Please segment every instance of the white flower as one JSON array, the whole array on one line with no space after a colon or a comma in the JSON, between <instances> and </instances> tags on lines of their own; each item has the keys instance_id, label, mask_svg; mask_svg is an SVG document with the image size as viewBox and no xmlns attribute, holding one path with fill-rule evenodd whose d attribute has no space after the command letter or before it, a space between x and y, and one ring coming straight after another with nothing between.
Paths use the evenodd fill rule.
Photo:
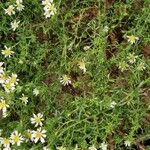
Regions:
<instances>
[{"instance_id":1,"label":"white flower","mask_svg":"<svg viewBox=\"0 0 150 150\"><path fill-rule=\"evenodd\" d=\"M53 0L42 0L42 5L50 5L48 4L53 3Z\"/></svg>"},{"instance_id":2,"label":"white flower","mask_svg":"<svg viewBox=\"0 0 150 150\"><path fill-rule=\"evenodd\" d=\"M6 9L3 10L5 10L5 14L8 14L10 16L13 14L15 14L14 7L15 6L11 5Z\"/></svg>"},{"instance_id":3,"label":"white flower","mask_svg":"<svg viewBox=\"0 0 150 150\"><path fill-rule=\"evenodd\" d=\"M124 61L120 62L119 63L119 68L121 71L122 72L128 69L129 65Z\"/></svg>"},{"instance_id":4,"label":"white flower","mask_svg":"<svg viewBox=\"0 0 150 150\"><path fill-rule=\"evenodd\" d=\"M13 30L14 32L19 26L20 21L17 22L15 19L14 22L11 22L11 27Z\"/></svg>"},{"instance_id":5,"label":"white flower","mask_svg":"<svg viewBox=\"0 0 150 150\"><path fill-rule=\"evenodd\" d=\"M15 52L11 51L11 48L8 48L6 45L5 48L5 50L2 50L2 54L6 57L11 57L11 55Z\"/></svg>"},{"instance_id":6,"label":"white flower","mask_svg":"<svg viewBox=\"0 0 150 150\"><path fill-rule=\"evenodd\" d=\"M14 131L11 135L10 137L12 145L17 144L18 147L19 145L20 147L21 143L23 143L24 139L21 134L22 133L18 133L18 131Z\"/></svg>"},{"instance_id":7,"label":"white flower","mask_svg":"<svg viewBox=\"0 0 150 150\"><path fill-rule=\"evenodd\" d=\"M105 26L103 30L103 31L107 33L109 31L109 27L107 26Z\"/></svg>"},{"instance_id":8,"label":"white flower","mask_svg":"<svg viewBox=\"0 0 150 150\"><path fill-rule=\"evenodd\" d=\"M86 69L84 60L80 60L82 61L78 61L78 65L79 67L83 72L84 74L86 71Z\"/></svg>"},{"instance_id":9,"label":"white flower","mask_svg":"<svg viewBox=\"0 0 150 150\"><path fill-rule=\"evenodd\" d=\"M9 148L3 148L3 150L11 150L11 147L7 147Z\"/></svg>"},{"instance_id":10,"label":"white flower","mask_svg":"<svg viewBox=\"0 0 150 150\"><path fill-rule=\"evenodd\" d=\"M33 93L35 96L39 95L39 90L35 88L33 91Z\"/></svg>"},{"instance_id":11,"label":"white flower","mask_svg":"<svg viewBox=\"0 0 150 150\"><path fill-rule=\"evenodd\" d=\"M146 69L145 64L144 62L139 62L141 63L137 66L137 70L142 71Z\"/></svg>"},{"instance_id":12,"label":"white flower","mask_svg":"<svg viewBox=\"0 0 150 150\"><path fill-rule=\"evenodd\" d=\"M40 141L43 143L45 142L46 134L45 135L46 131L47 130L43 130L40 128L38 128L37 131L32 131L32 137L31 135L32 141L34 141L36 144L39 140Z\"/></svg>"},{"instance_id":13,"label":"white flower","mask_svg":"<svg viewBox=\"0 0 150 150\"><path fill-rule=\"evenodd\" d=\"M24 9L24 5L22 4L22 0L16 0L16 6L18 11L22 11Z\"/></svg>"},{"instance_id":14,"label":"white flower","mask_svg":"<svg viewBox=\"0 0 150 150\"><path fill-rule=\"evenodd\" d=\"M44 14L46 19L47 18L48 18L54 15L56 13L53 11L45 10Z\"/></svg>"},{"instance_id":15,"label":"white flower","mask_svg":"<svg viewBox=\"0 0 150 150\"><path fill-rule=\"evenodd\" d=\"M139 37L137 37L133 35L129 36L127 36L128 40L128 42L131 42L129 43L134 44L138 39L139 41Z\"/></svg>"},{"instance_id":16,"label":"white flower","mask_svg":"<svg viewBox=\"0 0 150 150\"><path fill-rule=\"evenodd\" d=\"M47 5L45 5L44 10L46 11L50 11L52 16L53 15L56 13L56 9L54 4L50 3Z\"/></svg>"},{"instance_id":17,"label":"white flower","mask_svg":"<svg viewBox=\"0 0 150 150\"><path fill-rule=\"evenodd\" d=\"M109 146L104 142L100 144L102 145L99 147L103 150L107 150L107 146Z\"/></svg>"},{"instance_id":18,"label":"white flower","mask_svg":"<svg viewBox=\"0 0 150 150\"><path fill-rule=\"evenodd\" d=\"M90 147L89 146L88 150L97 150L97 149L94 145Z\"/></svg>"},{"instance_id":19,"label":"white flower","mask_svg":"<svg viewBox=\"0 0 150 150\"><path fill-rule=\"evenodd\" d=\"M18 3L22 3L24 1L22 0L16 0L17 5Z\"/></svg>"},{"instance_id":20,"label":"white flower","mask_svg":"<svg viewBox=\"0 0 150 150\"><path fill-rule=\"evenodd\" d=\"M45 147L44 145L43 150L49 150L51 149L46 146Z\"/></svg>"},{"instance_id":21,"label":"white flower","mask_svg":"<svg viewBox=\"0 0 150 150\"><path fill-rule=\"evenodd\" d=\"M68 51L72 51L73 42L71 42L67 47Z\"/></svg>"},{"instance_id":22,"label":"white flower","mask_svg":"<svg viewBox=\"0 0 150 150\"><path fill-rule=\"evenodd\" d=\"M80 148L79 149L77 143L74 149L75 150L79 150Z\"/></svg>"},{"instance_id":23,"label":"white flower","mask_svg":"<svg viewBox=\"0 0 150 150\"><path fill-rule=\"evenodd\" d=\"M14 90L15 89L15 85L12 83L11 83L9 79L7 80L6 81L3 85L2 83L2 85L7 93L8 93Z\"/></svg>"},{"instance_id":24,"label":"white flower","mask_svg":"<svg viewBox=\"0 0 150 150\"><path fill-rule=\"evenodd\" d=\"M129 61L129 63L133 64L134 63L135 63L137 58L139 57L134 54L136 53L130 53L127 58Z\"/></svg>"},{"instance_id":25,"label":"white flower","mask_svg":"<svg viewBox=\"0 0 150 150\"><path fill-rule=\"evenodd\" d=\"M24 5L20 3L18 4L17 5L17 9L18 11L22 11L24 9Z\"/></svg>"},{"instance_id":26,"label":"white flower","mask_svg":"<svg viewBox=\"0 0 150 150\"><path fill-rule=\"evenodd\" d=\"M51 16L49 11L45 11L44 14L45 18L49 18Z\"/></svg>"},{"instance_id":27,"label":"white flower","mask_svg":"<svg viewBox=\"0 0 150 150\"><path fill-rule=\"evenodd\" d=\"M127 140L124 142L124 144L126 147L130 147L131 145L131 141Z\"/></svg>"},{"instance_id":28,"label":"white flower","mask_svg":"<svg viewBox=\"0 0 150 150\"><path fill-rule=\"evenodd\" d=\"M8 114L6 110L4 113L3 111L2 117L5 118L9 115Z\"/></svg>"},{"instance_id":29,"label":"white flower","mask_svg":"<svg viewBox=\"0 0 150 150\"><path fill-rule=\"evenodd\" d=\"M0 101L0 109L2 112L6 112L8 107L9 107L9 106L3 98L1 98Z\"/></svg>"},{"instance_id":30,"label":"white flower","mask_svg":"<svg viewBox=\"0 0 150 150\"><path fill-rule=\"evenodd\" d=\"M61 79L60 77L60 82L65 86L71 84L71 80L70 77L66 76L68 75L63 75Z\"/></svg>"},{"instance_id":31,"label":"white flower","mask_svg":"<svg viewBox=\"0 0 150 150\"><path fill-rule=\"evenodd\" d=\"M18 77L17 74L12 73L12 76L10 77L9 78L10 83L12 83L16 85L18 84L19 79L16 78Z\"/></svg>"},{"instance_id":32,"label":"white flower","mask_svg":"<svg viewBox=\"0 0 150 150\"><path fill-rule=\"evenodd\" d=\"M66 150L66 148L62 146L61 147L57 147L57 150Z\"/></svg>"},{"instance_id":33,"label":"white flower","mask_svg":"<svg viewBox=\"0 0 150 150\"><path fill-rule=\"evenodd\" d=\"M4 62L0 62L0 74L4 72L4 70L3 66Z\"/></svg>"},{"instance_id":34,"label":"white flower","mask_svg":"<svg viewBox=\"0 0 150 150\"><path fill-rule=\"evenodd\" d=\"M22 102L26 105L28 102L28 97L23 94L22 93L22 97L19 99L23 101Z\"/></svg>"},{"instance_id":35,"label":"white flower","mask_svg":"<svg viewBox=\"0 0 150 150\"><path fill-rule=\"evenodd\" d=\"M37 125L42 126L43 125L42 121L44 121L43 116L43 114L39 113L37 115L33 114L33 118L29 119L31 120L31 124L35 124L35 127L39 126Z\"/></svg>"},{"instance_id":36,"label":"white flower","mask_svg":"<svg viewBox=\"0 0 150 150\"><path fill-rule=\"evenodd\" d=\"M4 148L8 148L9 150L10 146L10 139L6 138L1 138L1 140L0 140L2 145L3 145Z\"/></svg>"},{"instance_id":37,"label":"white flower","mask_svg":"<svg viewBox=\"0 0 150 150\"><path fill-rule=\"evenodd\" d=\"M91 46L84 46L84 48L82 48L86 51L91 48L89 47Z\"/></svg>"},{"instance_id":38,"label":"white flower","mask_svg":"<svg viewBox=\"0 0 150 150\"><path fill-rule=\"evenodd\" d=\"M44 10L45 11L44 14L46 18L48 18L56 14L56 9L54 5L54 4L49 3L48 5L45 5Z\"/></svg>"},{"instance_id":39,"label":"white flower","mask_svg":"<svg viewBox=\"0 0 150 150\"><path fill-rule=\"evenodd\" d=\"M112 101L110 105L111 108L114 108L115 107L117 103L114 101Z\"/></svg>"},{"instance_id":40,"label":"white flower","mask_svg":"<svg viewBox=\"0 0 150 150\"><path fill-rule=\"evenodd\" d=\"M5 83L7 79L7 75L3 72L4 73L0 74L0 82L1 84Z\"/></svg>"}]
</instances>

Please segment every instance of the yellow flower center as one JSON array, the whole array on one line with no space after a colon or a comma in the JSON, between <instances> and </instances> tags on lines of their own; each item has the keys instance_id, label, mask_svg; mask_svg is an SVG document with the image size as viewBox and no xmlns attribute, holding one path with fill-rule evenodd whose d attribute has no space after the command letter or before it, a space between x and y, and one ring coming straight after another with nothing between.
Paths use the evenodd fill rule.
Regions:
<instances>
[{"instance_id":1,"label":"yellow flower center","mask_svg":"<svg viewBox=\"0 0 150 150\"><path fill-rule=\"evenodd\" d=\"M50 11L54 11L55 9L54 5L53 4L49 5L49 7Z\"/></svg>"},{"instance_id":2,"label":"yellow flower center","mask_svg":"<svg viewBox=\"0 0 150 150\"><path fill-rule=\"evenodd\" d=\"M26 102L28 99L29 98L24 96L20 99L24 102Z\"/></svg>"},{"instance_id":3,"label":"yellow flower center","mask_svg":"<svg viewBox=\"0 0 150 150\"><path fill-rule=\"evenodd\" d=\"M40 123L41 122L41 118L37 117L36 116L35 121L36 123Z\"/></svg>"},{"instance_id":4,"label":"yellow flower center","mask_svg":"<svg viewBox=\"0 0 150 150\"><path fill-rule=\"evenodd\" d=\"M6 74L2 74L1 77L1 78L4 82L7 78Z\"/></svg>"},{"instance_id":5,"label":"yellow flower center","mask_svg":"<svg viewBox=\"0 0 150 150\"><path fill-rule=\"evenodd\" d=\"M5 86L7 89L11 89L12 85L11 87L11 83L6 83Z\"/></svg>"},{"instance_id":6,"label":"yellow flower center","mask_svg":"<svg viewBox=\"0 0 150 150\"><path fill-rule=\"evenodd\" d=\"M6 108L7 104L3 102L0 102L0 109L5 108Z\"/></svg>"},{"instance_id":7,"label":"yellow flower center","mask_svg":"<svg viewBox=\"0 0 150 150\"><path fill-rule=\"evenodd\" d=\"M129 35L129 40L134 42L136 39L136 37L132 35L130 37Z\"/></svg>"},{"instance_id":8,"label":"yellow flower center","mask_svg":"<svg viewBox=\"0 0 150 150\"><path fill-rule=\"evenodd\" d=\"M85 68L85 64L84 61L79 61L78 63L79 67L84 68Z\"/></svg>"},{"instance_id":9,"label":"yellow flower center","mask_svg":"<svg viewBox=\"0 0 150 150\"><path fill-rule=\"evenodd\" d=\"M42 137L42 133L38 132L37 131L35 138L41 138Z\"/></svg>"},{"instance_id":10,"label":"yellow flower center","mask_svg":"<svg viewBox=\"0 0 150 150\"><path fill-rule=\"evenodd\" d=\"M9 139L6 139L6 137L3 141L4 146L5 145L9 145L10 143Z\"/></svg>"},{"instance_id":11,"label":"yellow flower center","mask_svg":"<svg viewBox=\"0 0 150 150\"><path fill-rule=\"evenodd\" d=\"M11 77L10 80L11 83L15 83L17 81L16 77Z\"/></svg>"},{"instance_id":12,"label":"yellow flower center","mask_svg":"<svg viewBox=\"0 0 150 150\"><path fill-rule=\"evenodd\" d=\"M66 75L64 75L63 78L64 81L68 81L70 78Z\"/></svg>"},{"instance_id":13,"label":"yellow flower center","mask_svg":"<svg viewBox=\"0 0 150 150\"><path fill-rule=\"evenodd\" d=\"M14 143L16 143L20 141L20 137L16 135L15 135L13 139Z\"/></svg>"},{"instance_id":14,"label":"yellow flower center","mask_svg":"<svg viewBox=\"0 0 150 150\"><path fill-rule=\"evenodd\" d=\"M5 55L11 55L11 50L9 49L5 49Z\"/></svg>"},{"instance_id":15,"label":"yellow flower center","mask_svg":"<svg viewBox=\"0 0 150 150\"><path fill-rule=\"evenodd\" d=\"M8 7L10 8L6 9L11 13L12 12L14 8L11 6Z\"/></svg>"}]
</instances>

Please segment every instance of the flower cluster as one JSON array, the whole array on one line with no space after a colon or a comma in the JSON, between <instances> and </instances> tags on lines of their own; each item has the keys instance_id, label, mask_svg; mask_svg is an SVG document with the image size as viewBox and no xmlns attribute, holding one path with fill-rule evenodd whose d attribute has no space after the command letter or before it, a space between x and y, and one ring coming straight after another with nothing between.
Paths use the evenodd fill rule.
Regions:
<instances>
[{"instance_id":1,"label":"flower cluster","mask_svg":"<svg viewBox=\"0 0 150 150\"><path fill-rule=\"evenodd\" d=\"M39 128L36 129L38 130L27 130L27 138L32 141L36 143L39 141L41 141L43 144L45 141L46 135L46 131L44 128L42 131L41 125L42 127L43 125L43 120L44 122L43 114L39 113L37 115L33 114L33 117L30 119L31 123L31 124L35 124L35 127L41 126Z\"/></svg>"},{"instance_id":2,"label":"flower cluster","mask_svg":"<svg viewBox=\"0 0 150 150\"><path fill-rule=\"evenodd\" d=\"M43 0L42 3L42 4L44 7L43 8L44 12L44 16L47 18L48 18L56 14L56 8L54 4L53 5L53 0Z\"/></svg>"},{"instance_id":3,"label":"flower cluster","mask_svg":"<svg viewBox=\"0 0 150 150\"><path fill-rule=\"evenodd\" d=\"M108 145L104 142L103 143L102 142L100 146L101 150L107 150ZM89 147L88 150L97 150L97 148L93 145Z\"/></svg>"},{"instance_id":4,"label":"flower cluster","mask_svg":"<svg viewBox=\"0 0 150 150\"><path fill-rule=\"evenodd\" d=\"M11 72L9 71L7 71L5 66L7 65L3 62L0 62L0 85L2 86L6 93L9 93L13 91L16 87L17 84L18 86L18 81L19 81L18 77L16 73L11 73L11 76L10 73L8 75L8 72ZM2 116L4 119L7 115L7 109L9 106L6 100L3 99L5 98L0 98L0 111L2 111ZM2 55L4 55L5 59L6 57L10 58L12 54L13 54L15 53L11 50L10 46L9 49L6 45L5 47L4 45L5 49L1 51Z\"/></svg>"},{"instance_id":5,"label":"flower cluster","mask_svg":"<svg viewBox=\"0 0 150 150\"><path fill-rule=\"evenodd\" d=\"M15 11L15 7L17 11L22 12L20 11L24 10L25 5L24 7L23 2L22 0L16 0L16 4L12 5L9 5L7 9L4 9L6 15L7 14L10 16L14 15L16 12ZM14 32L19 26L20 21L13 20L15 21L11 22L11 27Z\"/></svg>"},{"instance_id":6,"label":"flower cluster","mask_svg":"<svg viewBox=\"0 0 150 150\"><path fill-rule=\"evenodd\" d=\"M123 61L119 62L119 68L122 72L126 70L128 70L129 66L130 63L130 65L135 63L138 57L138 56L135 55L135 53L129 53L129 55L127 57L127 61ZM131 36L126 36L128 42L130 42L132 44L136 43L136 41L140 40L138 39L140 38L133 35L129 35ZM140 69L142 70L146 69L144 68L144 67Z\"/></svg>"},{"instance_id":7,"label":"flower cluster","mask_svg":"<svg viewBox=\"0 0 150 150\"><path fill-rule=\"evenodd\" d=\"M5 63L1 62L0 63L0 83L7 93L8 93L14 90L16 86L18 83L19 79L17 78L17 74L13 73L12 74L11 76L7 75L5 69L3 68L3 64Z\"/></svg>"},{"instance_id":8,"label":"flower cluster","mask_svg":"<svg viewBox=\"0 0 150 150\"><path fill-rule=\"evenodd\" d=\"M16 0L16 4L14 5L8 5L10 6L6 9L3 10L5 10L5 14L8 14L10 16L15 14L16 13L15 10L15 6L18 11L22 11L24 9L24 5L22 4L22 0Z\"/></svg>"},{"instance_id":9,"label":"flower cluster","mask_svg":"<svg viewBox=\"0 0 150 150\"><path fill-rule=\"evenodd\" d=\"M3 149L8 150L12 149L11 148L11 145L15 145L19 146L23 143L24 139L22 135L20 135L22 134L17 132L19 131L14 130L16 131L12 132L9 138L5 138L5 137L0 139L0 142L3 147Z\"/></svg>"},{"instance_id":10,"label":"flower cluster","mask_svg":"<svg viewBox=\"0 0 150 150\"><path fill-rule=\"evenodd\" d=\"M30 140L36 143L40 140L43 144L45 142L46 134L46 130L42 130L41 127L37 129L32 131L31 130L29 131L28 129L28 138L25 138L17 131L12 132L11 136L8 138L2 137L4 138L0 138L0 146L4 149L10 150L12 145L20 146L24 141ZM10 75L7 73L11 71L7 71L5 67L6 66L4 62L0 62L0 83L6 92L9 93L15 89L18 84L19 79L18 78L17 74L13 73ZM43 115L39 113L40 114L35 115L34 113L33 118L31 118L31 123L36 125L35 126L35 127L44 125L43 124L42 121L44 121L43 116ZM7 113L7 108L9 108L9 105L6 100L3 99L5 98L0 98L0 112L2 112L3 118L6 117ZM2 55L4 55L5 58L10 58L14 53L11 47L4 46L5 49L1 51ZM17 5L17 9L21 11L24 8L21 0L18 0L16 1ZM20 100L25 104L27 104L28 100L28 97L23 94L22 93L22 97L20 97ZM13 30L16 30L18 22L14 21L15 22L10 24L13 26ZM33 95L37 96L39 94L39 90L38 89L34 89L33 91ZM9 13L9 9L12 8L13 11L13 6L10 6L10 7L7 11L8 11L8 14L14 14L14 12L10 10L10 12Z\"/></svg>"},{"instance_id":11,"label":"flower cluster","mask_svg":"<svg viewBox=\"0 0 150 150\"><path fill-rule=\"evenodd\" d=\"M20 146L25 140L26 142L30 140L31 141L35 143L39 142L39 140L42 144L43 143L45 142L46 134L46 130L41 128L41 127L43 124L42 122L44 121L43 116L42 114L38 113L37 115L33 114L33 118L31 118L31 124L35 124L35 127L41 126L35 130L27 130L25 135L23 137L22 134L15 130L14 133L13 131L9 138L4 138L6 137L0 138L0 142L3 147L3 149L11 149L11 145L13 145ZM0 106L0 110L3 110L1 111L6 112L7 107L9 107L8 103L7 105L6 102L2 99L1 98Z\"/></svg>"},{"instance_id":12,"label":"flower cluster","mask_svg":"<svg viewBox=\"0 0 150 150\"><path fill-rule=\"evenodd\" d=\"M142 71L146 69L145 64L143 61L144 60L141 60L139 56L135 55L134 51L133 53L129 53L127 57L127 59L128 60L119 62L119 68L122 72L129 69L129 67L132 67L135 63L136 65L136 67L138 71Z\"/></svg>"},{"instance_id":13,"label":"flower cluster","mask_svg":"<svg viewBox=\"0 0 150 150\"><path fill-rule=\"evenodd\" d=\"M71 84L71 82L72 84L71 79L68 75L65 74L61 76L63 77L60 78L60 83L65 86ZM86 68L86 64L84 60L82 59L78 61L77 64L77 65L82 72L84 74L85 74L87 69Z\"/></svg>"},{"instance_id":14,"label":"flower cluster","mask_svg":"<svg viewBox=\"0 0 150 150\"><path fill-rule=\"evenodd\" d=\"M108 145L104 142L102 143L101 144L99 147L101 150L107 150ZM89 149L86 150L97 150L97 148L93 145L87 148ZM55 149L59 150L67 150L67 148L62 146L60 146ZM76 147L72 150L79 150L80 148L79 149L77 144Z\"/></svg>"},{"instance_id":15,"label":"flower cluster","mask_svg":"<svg viewBox=\"0 0 150 150\"><path fill-rule=\"evenodd\" d=\"M42 113L36 113L38 114L33 113L33 115L30 119L30 123L33 128L33 130L30 129L26 130L25 134L21 133L15 129L8 137L3 136L5 137L0 138L0 148L1 148L5 150L10 150L13 145L18 146L20 146L25 142L29 141L35 144L39 142L42 146L43 143L47 143L46 140L47 134L46 136L47 130L43 129L44 121L44 117ZM18 83L19 82L18 75L7 70L5 66L7 65L3 62L0 62L0 85L4 91L6 93L15 96L11 92L15 90ZM144 61L141 61L140 56L136 55L134 52L130 52L127 56L123 61L119 62L118 68L119 66L119 68L122 72L129 69L129 68L134 66L136 63L136 67L135 67L138 71L142 71L146 69L146 67ZM57 11L57 10L53 1L54 0L42 0L42 4L45 18L50 18L50 17L55 15ZM17 13L15 12L20 12L24 10L25 6L23 4L23 0L16 0L15 4L7 6L9 7L5 9L4 10L6 15L13 17L12 16ZM1 113L3 118L7 116L7 112L10 106L10 104L6 98L5 97L0 97L0 115ZM13 47L10 47L5 45L3 50L1 50L1 53L4 58L2 59L6 59L9 61L10 57L11 59L15 53L13 50ZM80 59L76 64L76 65L80 71L84 74L87 72L87 64L84 59ZM60 83L65 86L72 84L72 80L71 76L64 74L60 79ZM96 149L107 150L108 148L108 144L104 142L99 145L96 143L98 145L92 145L87 148L89 150L98 150ZM131 36L126 36L127 41L131 44L135 44L139 39L140 38L133 35L129 35ZM16 31L20 24L19 20L15 19L10 23L12 31ZM29 97L24 94L22 94L22 95L19 99L22 103L26 105L28 102ZM123 142L125 146L128 147L132 145L132 141L127 140ZM111 101L109 107L113 109L118 104L114 101ZM36 87L33 91L33 95L35 96L39 95L39 91ZM56 147L57 150L66 150L67 148L68 147L59 146L61 147ZM92 48L88 45L83 48L84 52ZM109 31L109 27L105 26L103 30L106 33L110 32ZM22 59L18 62L23 65L23 63ZM49 148L46 146L42 148L45 150ZM79 150L78 146L76 146L74 150ZM20 107L19 110L17 113L20 112ZM0 137L1 135L1 129L0 131ZM7 133L3 134L6 135ZM31 47L31 45L28 46ZM22 121L21 119L20 122Z\"/></svg>"},{"instance_id":16,"label":"flower cluster","mask_svg":"<svg viewBox=\"0 0 150 150\"><path fill-rule=\"evenodd\" d=\"M20 11L22 11L24 9L24 5L22 3L24 2L21 0L16 0L16 5L15 5L17 10Z\"/></svg>"}]
</instances>

